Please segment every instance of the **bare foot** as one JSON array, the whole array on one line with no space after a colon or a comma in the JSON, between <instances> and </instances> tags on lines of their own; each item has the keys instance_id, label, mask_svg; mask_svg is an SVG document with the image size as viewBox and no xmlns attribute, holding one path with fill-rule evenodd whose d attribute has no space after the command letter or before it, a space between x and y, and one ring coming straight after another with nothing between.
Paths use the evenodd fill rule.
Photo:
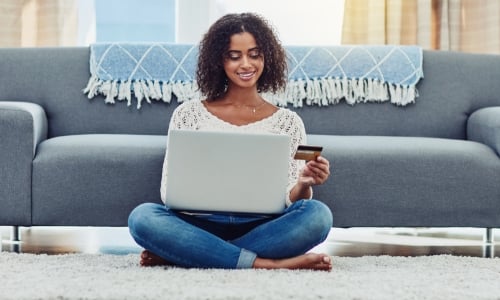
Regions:
<instances>
[{"instance_id":1,"label":"bare foot","mask_svg":"<svg viewBox=\"0 0 500 300\"><path fill-rule=\"evenodd\" d=\"M157 255L147 250L143 250L140 256L141 260L140 261L140 265L143 266L155 266L168 265L172 265L169 262Z\"/></svg>"},{"instance_id":2,"label":"bare foot","mask_svg":"<svg viewBox=\"0 0 500 300\"><path fill-rule=\"evenodd\" d=\"M304 269L315 270L330 271L332 268L332 262L330 256L324 254L309 253L291 258L281 259L269 259L257 258L254 263L253 268L273 269Z\"/></svg>"}]
</instances>

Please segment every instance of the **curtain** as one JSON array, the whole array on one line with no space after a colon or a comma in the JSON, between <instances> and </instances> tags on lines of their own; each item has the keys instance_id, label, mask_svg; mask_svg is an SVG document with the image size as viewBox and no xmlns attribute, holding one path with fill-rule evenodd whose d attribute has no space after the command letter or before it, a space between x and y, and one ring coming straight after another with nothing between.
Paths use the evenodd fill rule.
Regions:
<instances>
[{"instance_id":1,"label":"curtain","mask_svg":"<svg viewBox=\"0 0 500 300\"><path fill-rule=\"evenodd\" d=\"M0 47L72 46L77 44L78 34L78 0L0 0Z\"/></svg>"},{"instance_id":2,"label":"curtain","mask_svg":"<svg viewBox=\"0 0 500 300\"><path fill-rule=\"evenodd\" d=\"M495 0L345 0L344 19L342 31L342 44L412 44L419 45L426 49L449 50L467 52L492 53L500 53L500 1Z\"/></svg>"}]
</instances>

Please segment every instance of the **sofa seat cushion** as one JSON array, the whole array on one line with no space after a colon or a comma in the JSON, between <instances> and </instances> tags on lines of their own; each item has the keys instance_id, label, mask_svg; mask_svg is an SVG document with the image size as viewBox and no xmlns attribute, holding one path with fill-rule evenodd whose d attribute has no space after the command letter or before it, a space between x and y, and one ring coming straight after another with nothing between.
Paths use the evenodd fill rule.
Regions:
<instances>
[{"instance_id":1,"label":"sofa seat cushion","mask_svg":"<svg viewBox=\"0 0 500 300\"><path fill-rule=\"evenodd\" d=\"M129 212L138 204L144 202L160 202L160 192L161 170L166 147L166 136L144 135L96 134L78 135L62 136L49 139L40 144L33 162L32 197L33 225L79 225L110 226L126 226Z\"/></svg>"},{"instance_id":2,"label":"sofa seat cushion","mask_svg":"<svg viewBox=\"0 0 500 300\"><path fill-rule=\"evenodd\" d=\"M332 175L325 185L315 187L315 197L327 202L334 211L334 226L360 226L387 227L408 226L453 227L457 225L475 227L500 226L500 185L497 181L500 177L500 161L496 153L489 147L480 143L463 140L411 137L357 136L343 136L309 135L308 144L325 146L323 155L329 158L332 166Z\"/></svg>"}]
</instances>

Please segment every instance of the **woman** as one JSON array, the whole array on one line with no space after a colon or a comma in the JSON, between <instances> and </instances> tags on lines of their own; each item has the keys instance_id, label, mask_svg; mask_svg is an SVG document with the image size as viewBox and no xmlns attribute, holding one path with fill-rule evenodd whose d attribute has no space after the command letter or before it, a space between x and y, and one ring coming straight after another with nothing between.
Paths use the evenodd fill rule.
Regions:
<instances>
[{"instance_id":1,"label":"woman","mask_svg":"<svg viewBox=\"0 0 500 300\"><path fill-rule=\"evenodd\" d=\"M219 214L205 215L184 214L169 209L166 194L166 159L164 163L161 185L161 196L165 205L146 203L135 208L128 219L131 234L137 243L146 249L141 253L141 266L168 264L185 267L210 268L273 268L332 270L331 258L327 254L305 253L325 240L332 225L332 216L328 207L321 202L312 199L312 186L324 183L330 175L328 160L320 156L316 160L307 162L296 160L290 157L289 179L287 207L284 213L276 217L239 216ZM171 117L169 129L211 130L257 132L266 132L291 135L293 149L307 141L303 122L296 113L284 108L278 108L261 97L260 92L277 92L286 86L286 55L271 27L259 15L244 13L226 15L214 23L201 40L196 77L200 91L206 98L202 101L188 101L178 106Z\"/></svg>"}]
</instances>

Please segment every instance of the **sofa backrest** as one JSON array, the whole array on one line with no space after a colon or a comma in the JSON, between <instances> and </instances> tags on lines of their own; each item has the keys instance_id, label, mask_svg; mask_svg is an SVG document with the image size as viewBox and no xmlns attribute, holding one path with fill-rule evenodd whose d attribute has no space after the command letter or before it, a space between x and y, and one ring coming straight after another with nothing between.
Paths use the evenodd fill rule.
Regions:
<instances>
[{"instance_id":1,"label":"sofa backrest","mask_svg":"<svg viewBox=\"0 0 500 300\"><path fill-rule=\"evenodd\" d=\"M427 51L423 50L423 68L424 76L417 85L419 95L414 104L410 104L406 106L396 106L387 102L381 103L363 103L352 106L342 102L336 105L325 107L310 107L300 111L310 133L346 135L373 135L418 136L465 139L466 135L466 122L469 115L477 109L490 106L500 106L500 55L471 54L443 51ZM323 112L319 118L318 112Z\"/></svg>"},{"instance_id":2,"label":"sofa backrest","mask_svg":"<svg viewBox=\"0 0 500 300\"><path fill-rule=\"evenodd\" d=\"M466 138L466 120L471 113L480 108L490 106L500 106L500 55L469 54L453 52L424 50L423 63L424 78L417 85L419 95L415 103L404 106L397 106L388 102L380 103L361 103L349 105L342 101L338 104L320 107L304 105L300 108L288 107L302 116L309 134L420 136L451 138ZM156 134L161 135L166 134L171 113L178 104L176 100L172 100L170 104L161 102L149 104L144 103L141 109L119 102L115 104L105 104L102 95L89 100L83 91L90 77L89 62L90 51L88 47L62 47L58 48L0 48L0 101L23 101L37 103L45 109L49 123L49 137L76 134L101 133Z\"/></svg>"},{"instance_id":3,"label":"sofa backrest","mask_svg":"<svg viewBox=\"0 0 500 300\"><path fill-rule=\"evenodd\" d=\"M115 105L105 104L101 95L89 100L83 91L90 77L89 60L90 51L88 47L61 47L59 48L10 48L0 49L0 101L24 101L38 103L44 108L48 119L48 133L49 137L65 135L95 133L165 134L168 127L168 122L173 106L160 103L152 105L145 105L138 111L135 106L127 107L126 103L119 103Z\"/></svg>"}]
</instances>

